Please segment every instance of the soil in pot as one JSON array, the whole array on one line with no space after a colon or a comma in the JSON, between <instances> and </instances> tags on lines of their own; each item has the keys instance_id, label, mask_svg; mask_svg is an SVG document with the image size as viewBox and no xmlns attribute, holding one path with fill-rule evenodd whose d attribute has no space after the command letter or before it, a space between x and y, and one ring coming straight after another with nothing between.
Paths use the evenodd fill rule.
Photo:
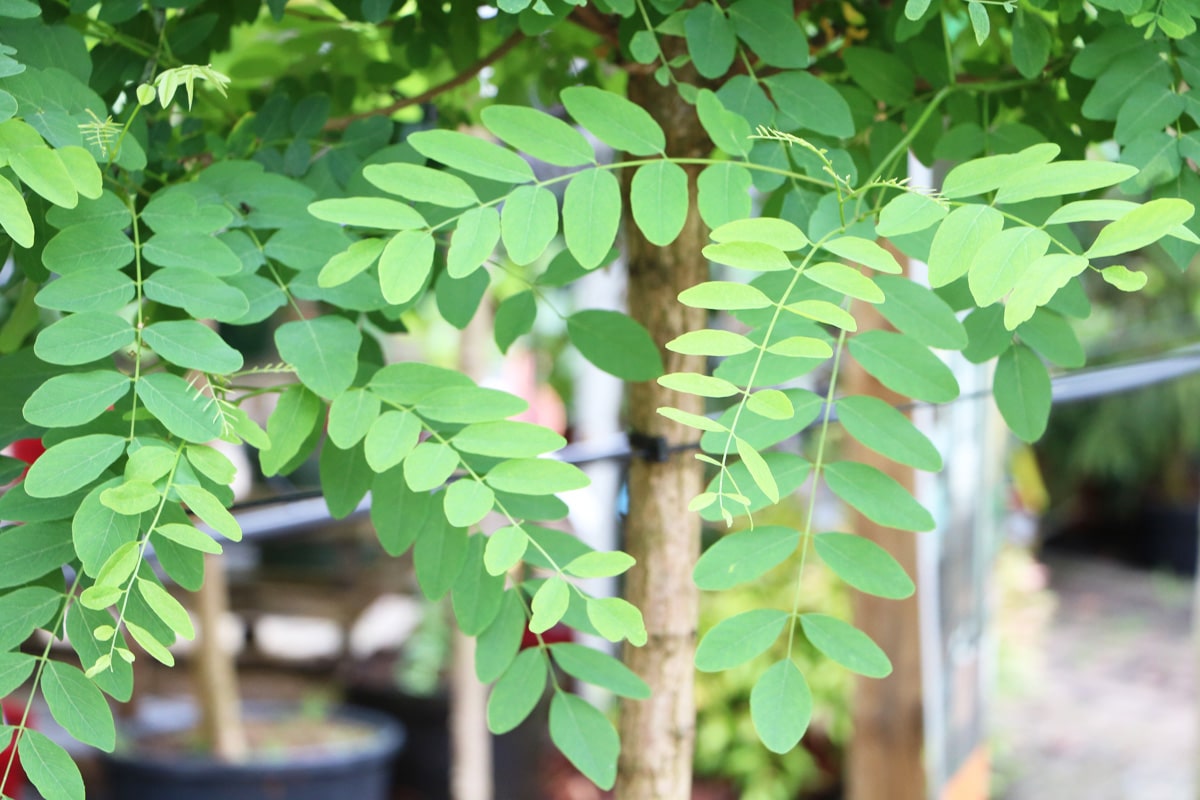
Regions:
<instances>
[{"instance_id":1,"label":"soil in pot","mask_svg":"<svg viewBox=\"0 0 1200 800\"><path fill-rule=\"evenodd\" d=\"M247 762L232 764L215 761L196 744L194 710L176 708L173 713L158 710L127 729L128 746L105 758L109 797L121 800L211 800L326 800L343 797L358 800L387 800L390 763L404 738L400 726L385 716L359 709L341 709L319 720L277 707L251 708L247 714L247 732L253 754Z\"/></svg>"}]
</instances>

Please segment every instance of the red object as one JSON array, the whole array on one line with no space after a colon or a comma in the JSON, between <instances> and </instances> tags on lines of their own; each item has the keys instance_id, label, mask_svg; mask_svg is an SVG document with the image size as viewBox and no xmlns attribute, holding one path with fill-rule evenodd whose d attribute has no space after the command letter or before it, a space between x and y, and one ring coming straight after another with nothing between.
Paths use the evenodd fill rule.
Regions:
<instances>
[{"instance_id":1,"label":"red object","mask_svg":"<svg viewBox=\"0 0 1200 800\"><path fill-rule=\"evenodd\" d=\"M27 438L18 440L12 443L10 452L12 456L23 461L31 465L46 451L41 439L37 438ZM28 471L27 467L18 480L23 479Z\"/></svg>"},{"instance_id":2,"label":"red object","mask_svg":"<svg viewBox=\"0 0 1200 800\"><path fill-rule=\"evenodd\" d=\"M14 753L15 745L11 741L6 748L0 752L0 778L8 770L8 778L4 783L2 789L4 795L10 797L17 797L25 784L25 774L19 762ZM2 704L4 718L6 722L19 720L24 711L23 705L7 701ZM11 770L7 767L11 757L13 761Z\"/></svg>"},{"instance_id":3,"label":"red object","mask_svg":"<svg viewBox=\"0 0 1200 800\"><path fill-rule=\"evenodd\" d=\"M564 642L571 642L573 638L573 630L560 622L541 634L541 638L547 645ZM521 650L538 645L538 636L526 628L523 634L521 645Z\"/></svg>"}]
</instances>

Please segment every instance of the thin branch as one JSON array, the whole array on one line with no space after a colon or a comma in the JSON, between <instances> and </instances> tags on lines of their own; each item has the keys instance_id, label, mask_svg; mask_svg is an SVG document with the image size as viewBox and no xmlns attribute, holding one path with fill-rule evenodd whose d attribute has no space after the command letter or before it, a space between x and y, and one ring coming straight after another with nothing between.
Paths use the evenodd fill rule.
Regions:
<instances>
[{"instance_id":1,"label":"thin branch","mask_svg":"<svg viewBox=\"0 0 1200 800\"><path fill-rule=\"evenodd\" d=\"M388 106L371 111L353 114L328 120L323 129L327 131L343 130L355 121L375 116L385 115L389 116L405 108L427 102L441 94L465 83L474 77L481 71L504 56L525 38L522 32L516 31L494 49L479 59L457 75L413 97L401 98Z\"/></svg>"},{"instance_id":2,"label":"thin branch","mask_svg":"<svg viewBox=\"0 0 1200 800\"><path fill-rule=\"evenodd\" d=\"M602 38L619 51L620 41L616 25L612 17L604 15L597 11L591 6L576 6L568 16L568 21L572 22Z\"/></svg>"}]
</instances>

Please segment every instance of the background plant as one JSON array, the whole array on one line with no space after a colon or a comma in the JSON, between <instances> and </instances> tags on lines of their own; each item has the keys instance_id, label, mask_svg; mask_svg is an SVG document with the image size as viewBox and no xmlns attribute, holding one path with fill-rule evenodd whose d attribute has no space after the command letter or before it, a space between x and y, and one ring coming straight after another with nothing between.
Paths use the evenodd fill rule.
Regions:
<instances>
[{"instance_id":1,"label":"background plant","mask_svg":"<svg viewBox=\"0 0 1200 800\"><path fill-rule=\"evenodd\" d=\"M1076 276L1091 268L1122 289L1137 289L1146 278L1110 260L1159 241L1180 267L1200 248L1192 217L1194 20L1185 5L1024 4L782 5L765 0L721 4L513 2L480 15L477 4L130 2L11 3L0 8L1 225L11 241L0 333L3 441L40 435L50 449L0 502L5 563L0 569L0 694L32 678L57 720L82 742L110 749L115 733L103 693L122 701L132 693L131 644L169 664L169 647L192 623L143 559L151 544L170 578L190 590L203 581L202 554L219 549L187 512L230 540L241 536L229 507L232 465L206 442L220 438L257 447L265 475L288 473L320 447L321 484L332 514L342 517L374 489L373 520L388 553L413 550L420 588L432 599L450 595L460 629L479 638L479 678L495 682L487 717L495 732L515 727L554 681L550 665L631 698L674 696L671 724L626 725L626 758L659 753L640 738L670 734L674 751L657 766L627 762L626 796L675 797L691 739L670 731L689 710L690 676L664 660L644 682L611 657L553 644L517 652L523 628L541 632L557 623L662 652L666 625L646 592L694 597L671 569L698 546L690 521L630 573L630 599L587 597L572 578L626 573L635 561L624 553L596 553L540 524L566 513L555 493L584 486L582 472L542 456L563 444L556 434L509 420L525 403L429 364L385 362L382 338L427 313L464 328L498 271L518 280L560 240L582 273L604 264L624 225L636 321L617 312L579 311L565 318L569 339L586 359L634 383L631 420L674 446L700 440L702 465L678 454L654 474L712 475L690 507L715 522L755 513L813 478L878 523L912 531L932 527L930 513L873 466L832 458L825 445L834 409L850 435L902 464L937 470L940 456L904 416L867 397L841 397L838 379L848 358L899 393L933 404L955 399L958 385L931 348L997 362L996 401L1014 432L1027 441L1041 435L1050 403L1047 361L1073 367L1081 351L1064 317L1088 313ZM869 677L889 672L887 655L840 617L805 611L810 551L850 586L894 598L911 592L911 582L881 548L847 533L817 530L810 514L803 525L748 527L707 551L694 573L700 588L724 590L786 562L797 577L793 604L747 611L717 623L695 654L701 671L727 670L785 641L784 653L758 677L749 702L758 734L772 751L791 750L806 730L812 696L792 653L809 646ZM603 787L615 784L620 743L613 725L593 706L553 685L551 737L580 769ZM80 797L83 784L66 754L20 719L14 727L29 775L47 798ZM549 309L541 288L570 280L547 269L498 309L496 342L504 350ZM214 328L259 324L286 307L272 339L284 366L249 369ZM907 152L959 162L936 194L905 185ZM37 627L68 636L83 667L17 649ZM247 391L280 395L265 432L240 408ZM931 290L909 279L879 236L928 265ZM816 421L812 459L771 448ZM859 303L875 304L898 331L858 331ZM822 395L793 387L794 379L820 367L830 375ZM1085 158L1088 143L1112 141L1120 163ZM509 522L489 538L470 530L492 511ZM681 619L669 646L690 653L691 620ZM1086 247L1069 226L1082 221L1104 224ZM736 318L737 328L702 329L710 311ZM536 577L508 586L504 575L523 560ZM691 280L711 261L730 271L718 281ZM247 371L280 376L278 385L246 387ZM631 524L630 549L641 554L645 525ZM706 401L728 399L720 417L701 416ZM675 305L669 278L691 282ZM471 79L489 67L488 99ZM593 140L622 154L599 159ZM476 123L487 139L451 129ZM665 422L646 422L647 401Z\"/></svg>"}]
</instances>

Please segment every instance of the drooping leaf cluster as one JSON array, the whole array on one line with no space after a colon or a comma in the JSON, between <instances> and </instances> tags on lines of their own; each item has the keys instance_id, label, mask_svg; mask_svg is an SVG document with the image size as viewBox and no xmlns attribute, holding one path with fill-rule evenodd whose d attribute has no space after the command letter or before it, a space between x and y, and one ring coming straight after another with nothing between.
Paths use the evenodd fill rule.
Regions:
<instances>
[{"instance_id":1,"label":"drooping leaf cluster","mask_svg":"<svg viewBox=\"0 0 1200 800\"><path fill-rule=\"evenodd\" d=\"M539 636L557 624L639 646L648 638L638 610L621 598L589 597L574 579L621 575L635 565L625 553L598 553L553 526L567 511L558 494L587 484L578 468L546 456L564 443L558 434L515 419L526 403L439 366L385 359L386 339L431 314L464 329L496 282L519 285L496 309L495 342L502 352L530 331L560 287L612 261L627 223L659 247L675 241L694 207L710 230L714 279L684 291L679 302L713 312L714 326L680 335L667 349L710 358L712 373L668 373L646 329L617 311L560 312L566 336L585 359L616 375L711 399L714 415L659 412L695 429L712 480L691 507L709 521L732 523L788 496L811 477L878 524L916 532L934 527L932 515L883 471L832 452L831 425L891 460L925 471L941 469L940 452L903 413L872 397L843 395L838 380L849 358L895 392L931 404L953 402L959 386L938 350L996 364L995 401L1015 434L1030 441L1042 433L1050 404L1050 369L1084 362L1069 320L1089 312L1080 276L1090 269L1121 289L1138 289L1146 274L1113 260L1157 245L1181 268L1200 250L1192 204L1200 194L1191 166L1196 132L1194 17L1186 3L1026 3L1004 16L992 4L912 1L886 8L744 0L729 3L512 1L480 15L478 4L336 0L327 4L184 2L12 2L0 5L0 221L12 266L0 274L0 444L40 436L48 451L0 500L0 696L32 680L58 722L79 741L110 750L116 734L106 700L131 697L135 650L172 664L171 644L195 632L170 583L191 591L203 582L203 557L242 535L230 508L235 467L212 441L255 447L264 475L288 474L315 456L330 512L345 517L372 491L371 519L388 554L412 552L420 589L431 599L449 596L460 629L478 638L477 677L494 684L487 714L493 732L513 729L552 687L550 735L578 768L603 787L613 785L620 744L609 718L558 682L557 671L627 697L644 698L648 687L613 657L570 643L519 649L526 628ZM798 641L864 676L887 675L888 656L845 619L796 607L757 608L717 623L699 644L696 667L715 672L779 651L750 694L750 712L764 745L778 753L795 747L811 719L811 692L791 653ZM890 599L910 595L913 581L881 547L850 533L817 529L753 525L724 536L694 567L698 586L718 592L815 555L847 585ZM594 41L606 42L616 64L647 69L694 105L713 154L680 160L647 110L592 83L606 80ZM82 782L64 751L17 720L21 756L37 788L49 799L82 797ZM270 321L280 366L248 365L233 335ZM38 627L68 640L81 666L18 649ZM939 188L906 185L908 155L955 163ZM243 407L245 397L278 395L264 431ZM494 68L495 103L464 80L503 56ZM812 459L775 446L813 427ZM859 330L863 305L874 305L895 330ZM928 286L904 274L907 258L928 264ZM546 108L523 103L535 81Z\"/></svg>"}]
</instances>

